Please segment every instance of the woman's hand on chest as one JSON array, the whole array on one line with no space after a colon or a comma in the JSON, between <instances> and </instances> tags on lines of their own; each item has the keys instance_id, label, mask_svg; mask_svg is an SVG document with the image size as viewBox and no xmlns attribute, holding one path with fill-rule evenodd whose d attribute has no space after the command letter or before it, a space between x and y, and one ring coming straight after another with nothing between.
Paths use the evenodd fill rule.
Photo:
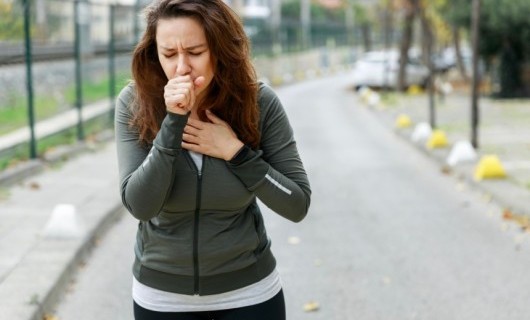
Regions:
<instances>
[{"instance_id":1,"label":"woman's hand on chest","mask_svg":"<svg viewBox=\"0 0 530 320\"><path fill-rule=\"evenodd\" d=\"M245 145L239 139L228 123L222 120L209 111L205 111L207 116L211 122L205 122L195 119L189 118L186 126L184 130L182 146L185 149L228 161Z\"/></svg>"}]
</instances>

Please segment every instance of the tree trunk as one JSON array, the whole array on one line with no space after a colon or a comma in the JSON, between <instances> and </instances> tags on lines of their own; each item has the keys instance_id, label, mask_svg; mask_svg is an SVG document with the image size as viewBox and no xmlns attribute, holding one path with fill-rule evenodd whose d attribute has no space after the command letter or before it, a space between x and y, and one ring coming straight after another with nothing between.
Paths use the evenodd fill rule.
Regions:
<instances>
[{"instance_id":1,"label":"tree trunk","mask_svg":"<svg viewBox=\"0 0 530 320\"><path fill-rule=\"evenodd\" d=\"M371 46L372 48L371 41L371 32L370 25L366 24L363 24L361 27L363 41L364 47L366 52L371 51Z\"/></svg>"},{"instance_id":2,"label":"tree trunk","mask_svg":"<svg viewBox=\"0 0 530 320\"><path fill-rule=\"evenodd\" d=\"M434 97L435 93L434 82L434 68L432 56L435 38L433 28L425 13L425 8L420 8L420 15L421 23L423 31L423 46L423 59L429 70L429 74L426 85L427 85L429 100L429 114L430 124L433 129L437 127L435 104Z\"/></svg>"},{"instance_id":3,"label":"tree trunk","mask_svg":"<svg viewBox=\"0 0 530 320\"><path fill-rule=\"evenodd\" d=\"M453 25L452 28L453 39L454 45L455 55L457 67L461 75L461 76L466 82L469 81L469 77L465 68L462 55L460 44L460 33L458 27L457 27Z\"/></svg>"},{"instance_id":4,"label":"tree trunk","mask_svg":"<svg viewBox=\"0 0 530 320\"><path fill-rule=\"evenodd\" d=\"M393 27L393 23L394 13L393 15L392 1L386 0L384 10L383 8L384 30L384 49L386 53L391 50L393 39L393 34L394 32ZM389 61L385 62L383 87L386 91L391 87L395 87L396 83L390 83L390 67Z\"/></svg>"},{"instance_id":5,"label":"tree trunk","mask_svg":"<svg viewBox=\"0 0 530 320\"><path fill-rule=\"evenodd\" d=\"M410 48L412 42L413 36L413 28L416 15L417 7L417 0L410 0L404 16L404 25L400 48L400 54L398 76L398 80L397 87L398 91L402 91L406 90L407 85L406 72L406 68L408 61L408 52Z\"/></svg>"},{"instance_id":6,"label":"tree trunk","mask_svg":"<svg viewBox=\"0 0 530 320\"><path fill-rule=\"evenodd\" d=\"M512 98L518 96L521 89L521 66L518 58L509 39L505 39L503 45L500 55L500 92L499 94L501 98Z\"/></svg>"},{"instance_id":7,"label":"tree trunk","mask_svg":"<svg viewBox=\"0 0 530 320\"><path fill-rule=\"evenodd\" d=\"M472 48L473 52L472 67L472 95L471 118L471 124L472 128L471 137L471 143L476 150L479 146L478 140L479 120L480 119L479 112L479 84L480 82L478 70L479 49L480 37L480 14L481 0L472 0L472 23L471 27L472 37Z\"/></svg>"}]
</instances>

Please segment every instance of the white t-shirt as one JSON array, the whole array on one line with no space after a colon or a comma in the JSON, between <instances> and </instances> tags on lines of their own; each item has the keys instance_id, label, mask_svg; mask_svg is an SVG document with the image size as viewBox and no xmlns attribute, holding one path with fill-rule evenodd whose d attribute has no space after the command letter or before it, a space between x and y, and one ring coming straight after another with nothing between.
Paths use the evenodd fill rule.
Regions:
<instances>
[{"instance_id":1,"label":"white t-shirt","mask_svg":"<svg viewBox=\"0 0 530 320\"><path fill-rule=\"evenodd\" d=\"M134 301L143 308L154 311L163 312L193 312L223 310L238 308L254 305L267 301L274 297L282 288L280 277L276 268L270 275L258 282L245 287L224 293L204 296L194 295L186 295L163 291L142 284L133 277L133 284L132 293Z\"/></svg>"}]
</instances>

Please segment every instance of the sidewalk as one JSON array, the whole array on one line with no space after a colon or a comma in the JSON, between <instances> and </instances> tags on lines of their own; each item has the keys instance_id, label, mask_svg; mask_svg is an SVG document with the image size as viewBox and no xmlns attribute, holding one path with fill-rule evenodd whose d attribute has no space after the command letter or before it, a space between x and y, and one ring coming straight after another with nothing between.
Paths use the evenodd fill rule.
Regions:
<instances>
[{"instance_id":1,"label":"sidewalk","mask_svg":"<svg viewBox=\"0 0 530 320\"><path fill-rule=\"evenodd\" d=\"M391 93L381 99L380 103L372 109L385 125L429 156L438 161L442 172L454 175L459 181L458 188L473 188L482 193L486 202L494 200L506 209L502 214L507 218L517 220L523 229L530 230L529 220L530 216L530 100L494 100L487 98L481 98L479 102L480 118L477 158L475 162L458 164L452 167L447 164L447 159L452 147L456 142L464 140L470 141L471 133L471 97L463 92L454 92L447 96L442 101L438 96L435 103L437 128L443 130L446 134L449 146L441 149L429 149L423 144L414 143L411 138L415 125L421 122L429 122L429 102L427 94L410 95ZM477 181L473 177L476 166L482 156L491 154L498 155L507 175L507 179L496 179ZM403 114L409 116L412 121L412 127L401 129L396 128L396 119ZM367 104L359 99L359 105L367 106Z\"/></svg>"},{"instance_id":2,"label":"sidewalk","mask_svg":"<svg viewBox=\"0 0 530 320\"><path fill-rule=\"evenodd\" d=\"M3 189L0 193L0 217L2 221L0 225L0 314L2 319L11 320L42 320L43 315L47 313L67 287L75 270L95 244L98 237L122 211L121 201L119 197L117 168L114 143L107 143L92 151L81 154L66 162L59 168L49 168L42 173L8 189ZM70 216L60 215L56 209L57 204L70 204L76 209L75 220L69 225ZM59 228L46 228L47 224L57 218L63 222Z\"/></svg>"}]
</instances>

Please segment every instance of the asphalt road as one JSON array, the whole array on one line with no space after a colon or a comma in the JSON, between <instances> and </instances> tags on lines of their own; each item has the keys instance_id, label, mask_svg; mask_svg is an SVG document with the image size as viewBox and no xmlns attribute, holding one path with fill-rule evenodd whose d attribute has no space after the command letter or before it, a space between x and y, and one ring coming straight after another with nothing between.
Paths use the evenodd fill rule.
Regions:
<instances>
[{"instance_id":1,"label":"asphalt road","mask_svg":"<svg viewBox=\"0 0 530 320\"><path fill-rule=\"evenodd\" d=\"M345 319L351 320L452 319L528 319L530 312L530 245L527 233L522 233L516 226L502 222L500 208L453 178L442 173L436 164L381 124L375 113L361 106L351 90L348 75L340 75L284 87L277 90L288 112L312 186L313 196L309 215L301 224L293 224L265 209L265 217L284 286L289 320L314 319L324 320ZM130 286L135 220L125 215L100 242L90 259L82 267L58 308L56 315L61 320L108 319L132 319ZM318 309L309 313L303 309L308 302L318 303Z\"/></svg>"}]
</instances>

